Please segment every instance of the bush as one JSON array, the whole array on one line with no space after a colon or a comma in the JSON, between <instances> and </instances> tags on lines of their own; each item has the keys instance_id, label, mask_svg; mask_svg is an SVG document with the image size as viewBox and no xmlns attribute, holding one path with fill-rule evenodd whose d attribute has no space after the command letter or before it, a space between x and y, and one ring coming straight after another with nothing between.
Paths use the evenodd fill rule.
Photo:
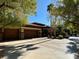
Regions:
<instances>
[{"instance_id":1,"label":"bush","mask_svg":"<svg viewBox=\"0 0 79 59\"><path fill-rule=\"evenodd\" d=\"M59 35L58 37L59 39L63 39L63 35Z\"/></svg>"}]
</instances>

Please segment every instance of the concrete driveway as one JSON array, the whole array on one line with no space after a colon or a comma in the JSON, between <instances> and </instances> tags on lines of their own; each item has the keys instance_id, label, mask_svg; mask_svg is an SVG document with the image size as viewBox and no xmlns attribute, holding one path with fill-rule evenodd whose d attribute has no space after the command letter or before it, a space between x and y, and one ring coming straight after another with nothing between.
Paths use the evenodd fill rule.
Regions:
<instances>
[{"instance_id":1,"label":"concrete driveway","mask_svg":"<svg viewBox=\"0 0 79 59\"><path fill-rule=\"evenodd\" d=\"M2 43L0 43L0 45L6 47L2 49L4 50L4 56L0 58L3 59L74 59L74 53L76 52L75 48L75 44L71 41L67 39L63 39L61 40L57 39L53 39L41 38L36 38L38 39L26 40L17 41Z\"/></svg>"}]
</instances>

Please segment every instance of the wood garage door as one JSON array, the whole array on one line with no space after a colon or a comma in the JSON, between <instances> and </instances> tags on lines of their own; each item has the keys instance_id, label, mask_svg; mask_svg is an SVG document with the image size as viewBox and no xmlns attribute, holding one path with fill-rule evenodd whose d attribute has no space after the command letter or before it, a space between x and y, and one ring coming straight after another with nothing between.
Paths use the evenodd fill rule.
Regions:
<instances>
[{"instance_id":1,"label":"wood garage door","mask_svg":"<svg viewBox=\"0 0 79 59\"><path fill-rule=\"evenodd\" d=\"M4 34L5 39L8 40L14 40L19 39L19 29L5 29Z\"/></svg>"},{"instance_id":2,"label":"wood garage door","mask_svg":"<svg viewBox=\"0 0 79 59\"><path fill-rule=\"evenodd\" d=\"M24 36L25 40L27 38L34 38L38 37L39 33L38 35L39 30L34 30L24 29Z\"/></svg>"}]
</instances>

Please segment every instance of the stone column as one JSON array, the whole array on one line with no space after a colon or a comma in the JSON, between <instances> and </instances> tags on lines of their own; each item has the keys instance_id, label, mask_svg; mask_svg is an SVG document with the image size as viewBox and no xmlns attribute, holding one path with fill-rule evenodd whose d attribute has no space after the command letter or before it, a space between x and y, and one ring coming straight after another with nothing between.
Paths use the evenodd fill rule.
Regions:
<instances>
[{"instance_id":1,"label":"stone column","mask_svg":"<svg viewBox=\"0 0 79 59\"><path fill-rule=\"evenodd\" d=\"M19 37L20 35L20 39L24 39L24 28L22 26L20 29L20 34Z\"/></svg>"}]
</instances>

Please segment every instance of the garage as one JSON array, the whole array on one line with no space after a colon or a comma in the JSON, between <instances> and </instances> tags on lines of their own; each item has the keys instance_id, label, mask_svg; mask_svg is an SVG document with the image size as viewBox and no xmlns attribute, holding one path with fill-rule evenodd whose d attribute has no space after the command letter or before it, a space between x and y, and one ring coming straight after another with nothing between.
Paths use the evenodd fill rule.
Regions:
<instances>
[{"instance_id":1,"label":"garage","mask_svg":"<svg viewBox=\"0 0 79 59\"><path fill-rule=\"evenodd\" d=\"M19 39L19 29L5 29L4 32L4 40L14 40Z\"/></svg>"},{"instance_id":2,"label":"garage","mask_svg":"<svg viewBox=\"0 0 79 59\"><path fill-rule=\"evenodd\" d=\"M24 28L24 36L25 40L27 38L33 38L40 37L40 29L32 28Z\"/></svg>"}]
</instances>

